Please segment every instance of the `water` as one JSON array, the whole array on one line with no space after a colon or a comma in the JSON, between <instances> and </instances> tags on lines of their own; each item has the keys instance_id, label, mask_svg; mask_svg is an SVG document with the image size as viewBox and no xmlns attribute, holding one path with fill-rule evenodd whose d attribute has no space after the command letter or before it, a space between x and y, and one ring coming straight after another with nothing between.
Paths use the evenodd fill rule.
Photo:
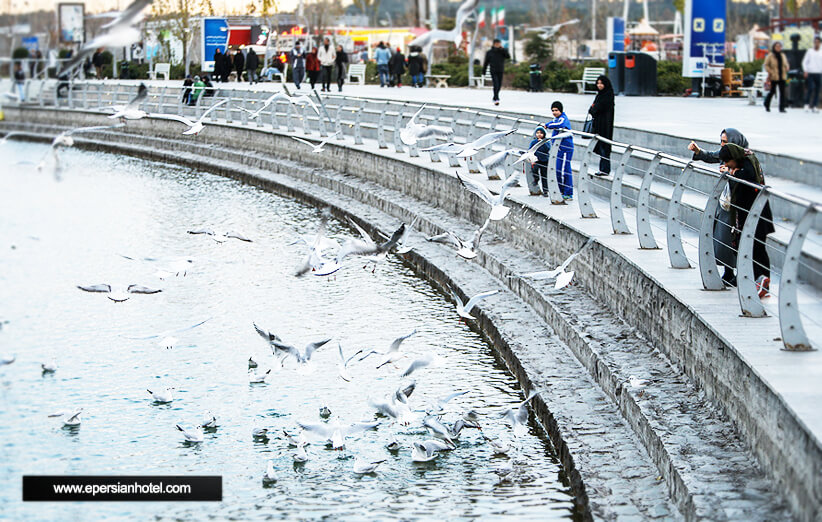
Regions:
<instances>
[{"instance_id":1,"label":"water","mask_svg":"<svg viewBox=\"0 0 822 522\"><path fill-rule=\"evenodd\" d=\"M38 144L15 143L4 147L5 165L0 175L0 321L9 320L0 331L0 355L17 354L16 363L0 368L0 519L184 518L468 518L503 514L543 520L573 518L574 502L550 445L534 423L519 442L515 460L528 462L527 474L511 484L498 485L494 470L508 460L493 455L477 430L464 430L457 449L424 466L410 462L410 442L427 438L419 425L400 429L387 424L349 440L343 452L312 443L307 464L294 467L287 443L275 435L268 442L252 440L254 426L297 433L296 420L319 422L318 409L325 404L343 423L375 418L366 400L395 390L410 359L376 370L373 357L351 365L354 382L346 383L337 376L337 341L350 353L360 348L385 350L392 339L416 328L419 333L401 346L411 356L435 351L446 364L417 372L414 405L465 388L470 393L453 401L445 420L454 421L462 410L477 409L489 435L512 437L498 413L521 400L515 379L495 361L492 350L477 333L458 323L452 304L394 255L373 274L354 261L333 280L291 275L304 251L300 245L289 245L297 233L313 233L320 219L318 210L231 180L180 167L70 149L61 153L66 169L62 183L20 161L36 163L48 148ZM224 496L222 503L21 503L21 476L25 474L222 475ZM314 355L314 372L297 372L292 361L279 370L269 348L252 329L253 320L299 346L330 336L334 340ZM136 295L122 304L77 289L75 284L136 283L163 288L158 295ZM186 445L174 424L193 425L210 409L220 424L200 445ZM122 257L194 258L185 277L158 278L154 272L168 263L129 260ZM230 240L223 244L185 232L201 226L244 233L253 243ZM208 320L203 326L176 335L180 343L169 351L152 340L132 340ZM74 407L85 407L81 428L70 432L47 414ZM358 477L351 472L355 454L388 459L374 475ZM246 360L253 354L263 370L274 366L268 385L249 385ZM145 389L175 386L175 402L155 406ZM273 459L280 478L273 487L264 488L261 480L268 459ZM383 448L394 432L404 448L395 456ZM40 364L54 357L60 368L53 375L41 375ZM330 234L354 232L339 222L330 223Z\"/></svg>"}]
</instances>

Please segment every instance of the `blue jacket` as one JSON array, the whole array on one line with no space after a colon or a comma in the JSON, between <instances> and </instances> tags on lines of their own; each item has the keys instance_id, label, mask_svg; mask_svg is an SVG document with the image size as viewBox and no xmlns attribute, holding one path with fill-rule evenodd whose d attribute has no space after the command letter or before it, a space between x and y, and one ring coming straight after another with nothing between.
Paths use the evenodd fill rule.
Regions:
<instances>
[{"instance_id":1,"label":"blue jacket","mask_svg":"<svg viewBox=\"0 0 822 522\"><path fill-rule=\"evenodd\" d=\"M546 128L553 130L552 137L571 129L570 121L564 112L560 116L552 120L545 125ZM562 139L560 146L561 149L572 150L574 149L573 138L574 137L570 136Z\"/></svg>"},{"instance_id":2,"label":"blue jacket","mask_svg":"<svg viewBox=\"0 0 822 522\"><path fill-rule=\"evenodd\" d=\"M537 158L537 162L540 164L547 165L549 161L550 151L550 143L544 144L536 150L535 154ZM529 149L535 145L539 141L536 137L536 132L541 129L545 133L545 128L539 125L534 131L533 138L529 145ZM545 135L547 136L547 131Z\"/></svg>"},{"instance_id":3,"label":"blue jacket","mask_svg":"<svg viewBox=\"0 0 822 522\"><path fill-rule=\"evenodd\" d=\"M391 56L391 52L386 48L377 48L375 52L375 57L377 65L388 65Z\"/></svg>"}]
</instances>

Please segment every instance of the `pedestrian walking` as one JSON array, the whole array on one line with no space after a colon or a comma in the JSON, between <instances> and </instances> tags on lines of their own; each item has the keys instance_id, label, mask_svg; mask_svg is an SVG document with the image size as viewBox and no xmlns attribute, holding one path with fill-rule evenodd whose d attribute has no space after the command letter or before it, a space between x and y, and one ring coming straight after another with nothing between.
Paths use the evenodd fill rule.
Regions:
<instances>
[{"instance_id":1,"label":"pedestrian walking","mask_svg":"<svg viewBox=\"0 0 822 522\"><path fill-rule=\"evenodd\" d=\"M761 185L765 183L764 175L760 164L754 153L744 148L729 142L720 149L719 157L725 164L731 177L729 181L731 197L731 204L730 208L731 220L734 224L733 235L734 239L733 244L734 248L738 248L741 232L746 222L750 210L758 194L760 189L735 181L740 180ZM768 293L770 280L770 260L767 252L766 243L767 235L775 231L770 205L766 202L755 230L753 252L753 270L758 294L760 298L766 297Z\"/></svg>"},{"instance_id":2,"label":"pedestrian walking","mask_svg":"<svg viewBox=\"0 0 822 522\"><path fill-rule=\"evenodd\" d=\"M321 68L321 72L322 92L330 92L330 86L332 73L336 58L336 52L334 48L331 44L329 38L325 37L322 44L317 51L317 59L319 60Z\"/></svg>"},{"instance_id":3,"label":"pedestrian walking","mask_svg":"<svg viewBox=\"0 0 822 522\"><path fill-rule=\"evenodd\" d=\"M806 81L805 102L805 112L810 111L817 112L818 109L820 86L822 86L822 37L816 36L814 40L813 48L807 50L803 58L802 65Z\"/></svg>"},{"instance_id":4,"label":"pedestrian walking","mask_svg":"<svg viewBox=\"0 0 822 522\"><path fill-rule=\"evenodd\" d=\"M229 81L229 77L232 69L232 61L228 49L222 54L221 59L222 63L221 68L221 82L226 83Z\"/></svg>"},{"instance_id":5,"label":"pedestrian walking","mask_svg":"<svg viewBox=\"0 0 822 522\"><path fill-rule=\"evenodd\" d=\"M236 72L237 78L237 82L242 82L242 74L245 69L245 57L243 54L242 50L237 50L233 57L233 65Z\"/></svg>"},{"instance_id":6,"label":"pedestrian walking","mask_svg":"<svg viewBox=\"0 0 822 522\"><path fill-rule=\"evenodd\" d=\"M399 47L398 47L389 60L389 68L391 76L389 85L400 87L402 86L402 76L404 75L406 66L406 59Z\"/></svg>"},{"instance_id":7,"label":"pedestrian walking","mask_svg":"<svg viewBox=\"0 0 822 522\"><path fill-rule=\"evenodd\" d=\"M306 67L311 89L313 90L317 82L321 70L321 66L317 56L318 50L316 46L306 56Z\"/></svg>"},{"instance_id":8,"label":"pedestrian walking","mask_svg":"<svg viewBox=\"0 0 822 522\"><path fill-rule=\"evenodd\" d=\"M335 65L335 69L337 80L338 89L341 93L346 76L347 67L349 62L348 55L343 49L342 45L337 45L336 50Z\"/></svg>"},{"instance_id":9,"label":"pedestrian walking","mask_svg":"<svg viewBox=\"0 0 822 522\"><path fill-rule=\"evenodd\" d=\"M223 62L223 54L220 48L216 48L213 57L214 65L213 72L215 80L219 82L222 78Z\"/></svg>"},{"instance_id":10,"label":"pedestrian walking","mask_svg":"<svg viewBox=\"0 0 822 522\"><path fill-rule=\"evenodd\" d=\"M259 63L259 59L256 53L253 48L250 48L247 55L246 60L246 68L247 72L248 80L250 84L254 84L255 82L259 82L259 77L257 74L257 70Z\"/></svg>"},{"instance_id":11,"label":"pedestrian walking","mask_svg":"<svg viewBox=\"0 0 822 522\"><path fill-rule=\"evenodd\" d=\"M504 69L505 60L510 59L510 55L507 49L503 48L500 39L495 39L491 47L486 53L483 68L483 75L490 70L492 79L493 93L493 99L494 105L499 105L499 92L501 88Z\"/></svg>"},{"instance_id":12,"label":"pedestrian walking","mask_svg":"<svg viewBox=\"0 0 822 522\"><path fill-rule=\"evenodd\" d=\"M545 195L549 195L548 185L547 170L550 154L550 146L546 143L539 147L535 152L538 161L531 164L531 170L527 182L529 189L530 195L534 196ZM542 126L538 126L535 130L531 141L529 145L529 149L546 137L547 133L546 129Z\"/></svg>"},{"instance_id":13,"label":"pedestrian walking","mask_svg":"<svg viewBox=\"0 0 822 522\"><path fill-rule=\"evenodd\" d=\"M787 57L782 52L782 42L775 42L772 47L772 51L767 56L764 63L765 69L768 75L769 91L764 101L764 105L767 112L770 112L770 107L771 101L777 90L779 91L779 111L782 113L786 112L787 102L785 89L789 65Z\"/></svg>"},{"instance_id":14,"label":"pedestrian walking","mask_svg":"<svg viewBox=\"0 0 822 522\"><path fill-rule=\"evenodd\" d=\"M20 102L25 102L25 73L23 70L21 62L17 61L19 62L15 62L14 69L14 78L15 84L17 88L17 92L18 98Z\"/></svg>"},{"instance_id":15,"label":"pedestrian walking","mask_svg":"<svg viewBox=\"0 0 822 522\"><path fill-rule=\"evenodd\" d=\"M556 175L561 194L564 200L571 200L573 197L573 180L571 166L574 151L573 136L568 136L561 139L558 150L556 168ZM551 106L551 110L554 118L544 126L549 130L552 130L552 136L556 136L563 132L567 132L571 130L570 120L564 112L563 104L559 101L554 101ZM548 196L547 187L543 184L543 194Z\"/></svg>"},{"instance_id":16,"label":"pedestrian walking","mask_svg":"<svg viewBox=\"0 0 822 522\"><path fill-rule=\"evenodd\" d=\"M390 78L390 74L389 63L392 57L390 51L383 42L380 41L375 52L375 57L380 85L380 87L385 87Z\"/></svg>"},{"instance_id":17,"label":"pedestrian walking","mask_svg":"<svg viewBox=\"0 0 822 522\"><path fill-rule=\"evenodd\" d=\"M608 77L604 75L600 75L596 81L597 93L594 101L588 111L592 117L592 133L609 140L613 139L614 115L614 93L612 85ZM594 174L598 176L607 176L611 170L610 159L611 145L600 140L597 143L594 149L594 153L600 156L600 163L598 172Z\"/></svg>"},{"instance_id":18,"label":"pedestrian walking","mask_svg":"<svg viewBox=\"0 0 822 522\"><path fill-rule=\"evenodd\" d=\"M412 46L409 50L409 56L407 61L408 67L408 71L411 76L413 87L422 87L424 83L424 70L425 64L423 60L422 48L418 46Z\"/></svg>"},{"instance_id":19,"label":"pedestrian walking","mask_svg":"<svg viewBox=\"0 0 822 522\"><path fill-rule=\"evenodd\" d=\"M99 80L103 79L103 73L102 69L104 64L103 49L99 47L94 53L92 57L92 64L95 69L97 79Z\"/></svg>"},{"instance_id":20,"label":"pedestrian walking","mask_svg":"<svg viewBox=\"0 0 822 522\"><path fill-rule=\"evenodd\" d=\"M736 286L736 277L735 272L737 260L737 250L732 246L734 238L732 232L734 225L731 221L731 206L730 187L727 183L720 197L720 205L715 215L713 230L715 256L719 264L724 267L722 279L724 284L732 287ZM727 128L720 133L720 147L730 142L743 148L747 148L749 144L743 134L734 128ZM693 152L693 160L709 163L722 163L719 156L720 150L712 151L703 151L692 141L687 148ZM728 168L723 165L719 168L723 172L727 172Z\"/></svg>"},{"instance_id":21,"label":"pedestrian walking","mask_svg":"<svg viewBox=\"0 0 822 522\"><path fill-rule=\"evenodd\" d=\"M301 42L297 41L292 49L290 53L290 59L292 66L292 78L295 85L296 89L300 89L301 84L305 75L306 61L305 51L302 47Z\"/></svg>"}]
</instances>

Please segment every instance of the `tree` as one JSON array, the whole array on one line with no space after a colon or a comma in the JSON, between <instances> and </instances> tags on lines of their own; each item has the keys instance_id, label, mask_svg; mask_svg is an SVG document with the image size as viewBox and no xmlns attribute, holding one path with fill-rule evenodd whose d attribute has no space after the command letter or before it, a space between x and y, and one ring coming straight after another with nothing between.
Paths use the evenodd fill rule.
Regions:
<instances>
[{"instance_id":1,"label":"tree","mask_svg":"<svg viewBox=\"0 0 822 522\"><path fill-rule=\"evenodd\" d=\"M324 33L325 27L333 22L334 17L339 16L344 11L340 0L314 0L304 6L305 16L309 25L313 32L320 33Z\"/></svg>"},{"instance_id":2,"label":"tree","mask_svg":"<svg viewBox=\"0 0 822 522\"><path fill-rule=\"evenodd\" d=\"M152 4L152 18L161 29L160 34L165 31L182 43L183 60L186 75L190 73L189 48L194 36L194 23L192 19L196 16L208 13L213 14L213 8L210 0L154 0ZM168 49L169 44L168 39L162 38Z\"/></svg>"},{"instance_id":3,"label":"tree","mask_svg":"<svg viewBox=\"0 0 822 522\"><path fill-rule=\"evenodd\" d=\"M360 9L364 15L368 17L369 23L372 25L376 25L376 20L380 5L381 0L353 0L353 5Z\"/></svg>"},{"instance_id":4,"label":"tree","mask_svg":"<svg viewBox=\"0 0 822 522\"><path fill-rule=\"evenodd\" d=\"M524 48L525 53L531 61L542 63L551 60L553 53L553 48L551 41L544 39L536 32L531 32L526 40Z\"/></svg>"}]
</instances>

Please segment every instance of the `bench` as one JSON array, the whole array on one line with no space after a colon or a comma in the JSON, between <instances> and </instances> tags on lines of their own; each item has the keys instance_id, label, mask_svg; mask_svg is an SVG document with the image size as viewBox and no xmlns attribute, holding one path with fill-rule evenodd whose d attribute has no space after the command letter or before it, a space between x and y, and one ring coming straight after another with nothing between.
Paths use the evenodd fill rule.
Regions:
<instances>
[{"instance_id":1,"label":"bench","mask_svg":"<svg viewBox=\"0 0 822 522\"><path fill-rule=\"evenodd\" d=\"M582 80L571 80L570 83L576 84L579 94L596 93L596 81L598 77L605 74L605 68L595 67L586 67L583 72ZM585 90L588 84L594 85L594 90Z\"/></svg>"},{"instance_id":2,"label":"bench","mask_svg":"<svg viewBox=\"0 0 822 522\"><path fill-rule=\"evenodd\" d=\"M436 84L431 86L441 88L448 88L448 80L450 79L450 75L431 75L426 75L425 78L433 80Z\"/></svg>"},{"instance_id":3,"label":"bench","mask_svg":"<svg viewBox=\"0 0 822 522\"><path fill-rule=\"evenodd\" d=\"M753 85L750 87L741 87L737 90L747 93L749 105L755 105L757 97L765 92L765 83L767 79L767 72L761 71L756 73Z\"/></svg>"},{"instance_id":4,"label":"bench","mask_svg":"<svg viewBox=\"0 0 822 522\"><path fill-rule=\"evenodd\" d=\"M480 88L492 88L493 82L490 72L488 72L478 77L474 77L475 87Z\"/></svg>"},{"instance_id":5,"label":"bench","mask_svg":"<svg viewBox=\"0 0 822 522\"><path fill-rule=\"evenodd\" d=\"M357 78L360 85L365 85L366 68L366 64L360 63L362 64L353 64L349 66L347 74L347 80L349 83L352 82L352 78Z\"/></svg>"},{"instance_id":6,"label":"bench","mask_svg":"<svg viewBox=\"0 0 822 522\"><path fill-rule=\"evenodd\" d=\"M149 70L149 76L151 80L156 80L158 75L163 75L165 80L168 81L170 76L170 63L158 63L154 65L154 70Z\"/></svg>"}]
</instances>

